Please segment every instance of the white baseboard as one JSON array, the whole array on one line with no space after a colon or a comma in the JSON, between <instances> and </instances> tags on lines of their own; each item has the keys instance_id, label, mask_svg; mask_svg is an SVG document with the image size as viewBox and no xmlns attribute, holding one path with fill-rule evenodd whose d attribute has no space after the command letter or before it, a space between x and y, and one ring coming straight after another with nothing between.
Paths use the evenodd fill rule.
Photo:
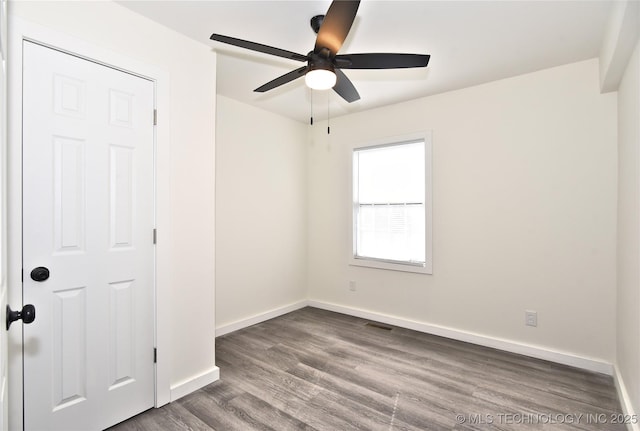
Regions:
<instances>
[{"instance_id":1,"label":"white baseboard","mask_svg":"<svg viewBox=\"0 0 640 431\"><path fill-rule=\"evenodd\" d=\"M457 340L518 354L554 362L604 374L613 375L613 365L604 361L578 356L570 353L557 351L535 346L450 328L442 326L413 321L403 318L336 304L313 300L308 300L309 306L376 321L404 328Z\"/></svg>"},{"instance_id":2,"label":"white baseboard","mask_svg":"<svg viewBox=\"0 0 640 431\"><path fill-rule=\"evenodd\" d=\"M637 417L635 410L629 396L626 386L617 366L614 369L614 381L618 395L619 401L620 399L623 414L633 417ZM627 430L632 431L640 431L640 424L636 423L632 424L630 422L627 426Z\"/></svg>"},{"instance_id":3,"label":"white baseboard","mask_svg":"<svg viewBox=\"0 0 640 431\"><path fill-rule=\"evenodd\" d=\"M403 318L351 307L315 300L305 300L271 310L216 328L216 336L220 336L288 313L308 306L349 315L435 335L505 351L554 362L604 374L613 375L614 369L612 364L601 360L583 357L573 354L488 336L482 335L441 326L414 321Z\"/></svg>"},{"instance_id":4,"label":"white baseboard","mask_svg":"<svg viewBox=\"0 0 640 431\"><path fill-rule=\"evenodd\" d=\"M304 300L298 302L274 309L227 324L216 328L216 337L224 335L231 332L251 326L288 313L305 307L308 305L308 301Z\"/></svg>"},{"instance_id":5,"label":"white baseboard","mask_svg":"<svg viewBox=\"0 0 640 431\"><path fill-rule=\"evenodd\" d=\"M220 375L219 367L213 366L211 369L201 374L185 380L171 386L170 391L170 403L205 386L218 380Z\"/></svg>"}]
</instances>

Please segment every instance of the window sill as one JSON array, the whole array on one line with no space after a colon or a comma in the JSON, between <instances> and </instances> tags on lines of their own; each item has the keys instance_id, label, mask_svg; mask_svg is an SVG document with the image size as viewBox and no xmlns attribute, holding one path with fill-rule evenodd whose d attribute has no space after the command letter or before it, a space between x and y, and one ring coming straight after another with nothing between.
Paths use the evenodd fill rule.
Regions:
<instances>
[{"instance_id":1,"label":"window sill","mask_svg":"<svg viewBox=\"0 0 640 431\"><path fill-rule=\"evenodd\" d=\"M427 274L432 274L432 266L430 262L428 262L423 266L388 262L368 259L351 257L350 260L349 265L354 266L366 267L370 268L414 273Z\"/></svg>"}]
</instances>

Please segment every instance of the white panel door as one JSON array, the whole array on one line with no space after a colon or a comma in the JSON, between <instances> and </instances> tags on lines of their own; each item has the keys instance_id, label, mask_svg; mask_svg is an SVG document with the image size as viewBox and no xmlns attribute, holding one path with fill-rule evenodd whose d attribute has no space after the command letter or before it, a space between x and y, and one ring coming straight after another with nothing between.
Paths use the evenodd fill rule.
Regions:
<instances>
[{"instance_id":1,"label":"white panel door","mask_svg":"<svg viewBox=\"0 0 640 431\"><path fill-rule=\"evenodd\" d=\"M154 266L153 231L154 222L153 181L153 82L30 42L24 41L23 135L23 301L36 306L36 320L24 328L24 372L25 426L26 430L95 430L105 428L152 407L154 402ZM43 281L32 280L31 271L39 266L49 269L49 278Z\"/></svg>"},{"instance_id":2,"label":"white panel door","mask_svg":"<svg viewBox=\"0 0 640 431\"><path fill-rule=\"evenodd\" d=\"M0 0L0 311L0 324L4 323L7 301L7 264L6 247L7 243L6 228L6 196L7 192L6 181L7 116L7 89L6 85L7 71L7 17L6 0ZM8 430L8 378L7 365L8 337L4 327L2 327L0 337L0 431Z\"/></svg>"}]
</instances>

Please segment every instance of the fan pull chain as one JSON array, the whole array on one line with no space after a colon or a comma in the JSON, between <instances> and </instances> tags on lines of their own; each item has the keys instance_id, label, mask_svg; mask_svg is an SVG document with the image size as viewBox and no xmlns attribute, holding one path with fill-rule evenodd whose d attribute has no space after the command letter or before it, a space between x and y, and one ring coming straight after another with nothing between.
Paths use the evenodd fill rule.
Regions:
<instances>
[{"instance_id":1,"label":"fan pull chain","mask_svg":"<svg viewBox=\"0 0 640 431\"><path fill-rule=\"evenodd\" d=\"M328 93L327 102L327 133L329 136L330 132L330 98Z\"/></svg>"},{"instance_id":2,"label":"fan pull chain","mask_svg":"<svg viewBox=\"0 0 640 431\"><path fill-rule=\"evenodd\" d=\"M311 99L310 106L310 125L313 125L313 89L310 88L310 101Z\"/></svg>"}]
</instances>

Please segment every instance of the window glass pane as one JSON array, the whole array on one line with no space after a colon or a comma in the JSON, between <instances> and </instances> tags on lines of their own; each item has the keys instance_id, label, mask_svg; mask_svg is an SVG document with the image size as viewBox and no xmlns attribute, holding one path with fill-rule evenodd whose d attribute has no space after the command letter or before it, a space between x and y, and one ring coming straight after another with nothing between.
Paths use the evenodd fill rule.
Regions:
<instances>
[{"instance_id":1,"label":"window glass pane","mask_svg":"<svg viewBox=\"0 0 640 431\"><path fill-rule=\"evenodd\" d=\"M368 257L388 260L412 262L425 262L425 235L424 204L415 205L362 205L358 207L356 236L357 240L357 255L361 257Z\"/></svg>"},{"instance_id":2,"label":"window glass pane","mask_svg":"<svg viewBox=\"0 0 640 431\"><path fill-rule=\"evenodd\" d=\"M424 141L420 141L382 147L354 151L354 223L356 256L404 262L425 263L425 148Z\"/></svg>"},{"instance_id":3,"label":"window glass pane","mask_svg":"<svg viewBox=\"0 0 640 431\"><path fill-rule=\"evenodd\" d=\"M425 155L424 142L411 143L356 151L356 156L358 160L358 175L357 182L359 189L359 202L373 203L388 202L422 202L424 198L425 177L424 166Z\"/></svg>"}]
</instances>

